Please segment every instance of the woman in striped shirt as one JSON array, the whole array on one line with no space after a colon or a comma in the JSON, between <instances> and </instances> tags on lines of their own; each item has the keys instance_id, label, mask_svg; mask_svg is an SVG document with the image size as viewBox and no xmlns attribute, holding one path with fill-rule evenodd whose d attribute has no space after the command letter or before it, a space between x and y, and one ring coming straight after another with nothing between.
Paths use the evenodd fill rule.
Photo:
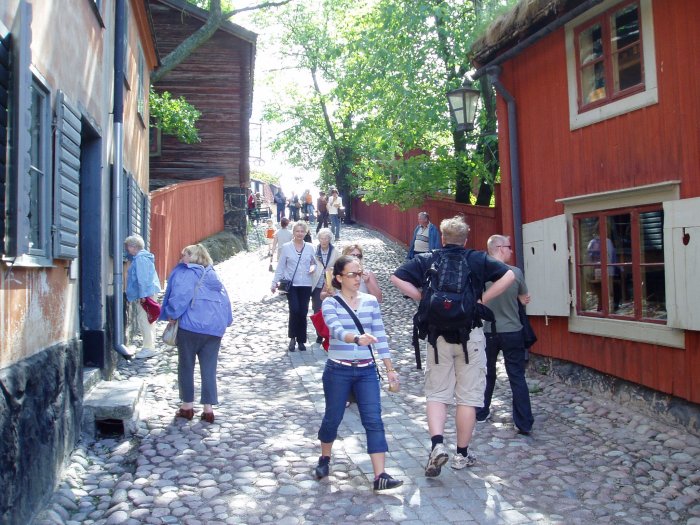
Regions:
<instances>
[{"instance_id":1,"label":"woman in striped shirt","mask_svg":"<svg viewBox=\"0 0 700 525\"><path fill-rule=\"evenodd\" d=\"M318 479L328 476L331 450L344 414L347 397L351 391L355 394L362 423L366 431L367 445L374 471L374 490L383 490L398 487L403 483L384 472L385 454L388 449L381 413L380 393L377 366L370 344L384 365L390 381L398 382L398 376L393 367L379 305L375 297L359 291L363 271L358 259L348 256L341 256L334 265L332 285L340 291L336 295L325 299L322 305L323 316L331 336L328 356L323 375L323 383L326 409L318 436L321 443L321 454L315 473ZM358 328L350 312L356 317L363 329Z\"/></svg>"}]
</instances>

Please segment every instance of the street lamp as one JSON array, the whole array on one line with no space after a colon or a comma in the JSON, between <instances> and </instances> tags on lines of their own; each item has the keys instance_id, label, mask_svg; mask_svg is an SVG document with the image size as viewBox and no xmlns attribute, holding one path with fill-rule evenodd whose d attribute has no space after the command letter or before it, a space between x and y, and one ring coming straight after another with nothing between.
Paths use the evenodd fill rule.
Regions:
<instances>
[{"instance_id":1,"label":"street lamp","mask_svg":"<svg viewBox=\"0 0 700 525\"><path fill-rule=\"evenodd\" d=\"M447 93L447 96L451 114L457 123L456 131L472 131L474 128L474 122L476 115L476 109L480 94L479 90L472 87L472 82L466 79L461 87Z\"/></svg>"}]
</instances>

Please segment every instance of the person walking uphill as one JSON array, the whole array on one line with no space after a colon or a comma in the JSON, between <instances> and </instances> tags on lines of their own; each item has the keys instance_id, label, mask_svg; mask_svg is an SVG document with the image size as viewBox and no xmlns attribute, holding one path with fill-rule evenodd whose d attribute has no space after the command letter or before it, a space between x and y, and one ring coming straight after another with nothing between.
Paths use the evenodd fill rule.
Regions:
<instances>
[{"instance_id":1,"label":"person walking uphill","mask_svg":"<svg viewBox=\"0 0 700 525\"><path fill-rule=\"evenodd\" d=\"M374 473L373 489L379 491L398 487L404 483L385 473L385 454L388 449L381 413L380 390L375 352L384 365L389 381L398 382L398 376L393 367L379 305L374 296L358 292L363 271L359 260L349 256L342 256L334 263L332 286L340 291L335 296L326 298L322 305L323 316L330 333L330 345L322 378L326 408L318 435L321 445L321 455L314 473L319 480L329 475L332 446L345 411L348 395L353 392L357 400L361 421L367 436L367 451L370 457Z\"/></svg>"},{"instance_id":2,"label":"person walking uphill","mask_svg":"<svg viewBox=\"0 0 700 525\"><path fill-rule=\"evenodd\" d=\"M215 418L213 408L218 402L216 374L219 351L223 334L233 321L230 301L226 290L213 267L212 259L204 246L197 244L183 248L181 261L170 274L160 318L171 323L178 321L177 341L178 355L178 382L180 398L182 403L175 416L190 420L194 417L194 373L195 359L199 360L201 379L201 396L200 401L203 405L202 420L212 424Z\"/></svg>"},{"instance_id":3,"label":"person walking uphill","mask_svg":"<svg viewBox=\"0 0 700 525\"><path fill-rule=\"evenodd\" d=\"M149 298L155 301L157 295L161 290L159 279L154 264L154 256L146 250L143 238L137 235L126 237L124 242L127 253L127 257L131 262L127 274L126 293L127 301L140 303L136 309L136 319L143 338L142 349L133 357L138 358L145 358L155 356L154 343L154 325L149 322L147 314L142 304Z\"/></svg>"},{"instance_id":4,"label":"person walking uphill","mask_svg":"<svg viewBox=\"0 0 700 525\"><path fill-rule=\"evenodd\" d=\"M519 315L518 300L523 304L529 303L530 299L522 272L518 267L508 266L514 273L516 280L504 293L489 301L487 305L493 312L496 320L496 335L491 335L489 322L485 323L487 366L486 385L483 407L476 412L477 421L484 421L490 416L490 406L496 380L496 368L499 351L503 351L505 366L512 392L512 411L514 423L519 433L528 435L531 431L534 420L532 413L528 387L525 377L525 347ZM487 242L488 253L494 258L506 264L513 258L510 238L500 235L492 235Z\"/></svg>"},{"instance_id":5,"label":"person walking uphill","mask_svg":"<svg viewBox=\"0 0 700 525\"><path fill-rule=\"evenodd\" d=\"M515 279L513 272L504 264L478 251L465 249L469 228L462 218L458 216L441 221L440 229L444 248L438 251L421 254L399 267L391 278L392 282L404 295L421 302L417 318L421 320L426 307L429 313L427 363L425 376L426 411L432 448L425 471L427 477L438 476L448 457L443 437L448 405L456 402L457 453L453 457L451 468L460 469L475 464L476 458L468 451L475 423L475 407L482 407L485 382L485 339L480 319L488 313L478 302L487 302L505 291ZM448 297L446 283L452 280L456 287L456 296L462 300L449 302L450 308L444 308L447 299L438 300L441 293ZM445 320L458 311L468 311L468 322L458 317L459 326ZM493 285L484 293L484 283L494 281Z\"/></svg>"},{"instance_id":6,"label":"person walking uphill","mask_svg":"<svg viewBox=\"0 0 700 525\"><path fill-rule=\"evenodd\" d=\"M307 316L309 303L312 291L312 275L316 269L315 256L313 245L303 240L309 228L305 222L301 221L295 223L292 230L293 240L283 245L271 286L272 294L285 282L286 289L280 290L287 294L289 310L288 335L290 339L288 350L293 353L297 344L300 351L306 351L305 344L307 340Z\"/></svg>"}]
</instances>

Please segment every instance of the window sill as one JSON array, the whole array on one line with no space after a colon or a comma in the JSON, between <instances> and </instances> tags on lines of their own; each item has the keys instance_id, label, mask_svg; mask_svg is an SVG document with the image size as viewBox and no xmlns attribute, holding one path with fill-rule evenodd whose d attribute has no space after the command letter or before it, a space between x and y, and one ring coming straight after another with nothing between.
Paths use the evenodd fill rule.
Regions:
<instances>
[{"instance_id":1,"label":"window sill","mask_svg":"<svg viewBox=\"0 0 700 525\"><path fill-rule=\"evenodd\" d=\"M8 268L16 267L27 268L52 268L56 267L51 258L32 255L23 255L15 258L5 257L1 258Z\"/></svg>"},{"instance_id":2,"label":"window sill","mask_svg":"<svg viewBox=\"0 0 700 525\"><path fill-rule=\"evenodd\" d=\"M658 324L633 321L593 318L573 315L569 320L569 332L621 339L676 348L685 349L685 331Z\"/></svg>"}]
</instances>

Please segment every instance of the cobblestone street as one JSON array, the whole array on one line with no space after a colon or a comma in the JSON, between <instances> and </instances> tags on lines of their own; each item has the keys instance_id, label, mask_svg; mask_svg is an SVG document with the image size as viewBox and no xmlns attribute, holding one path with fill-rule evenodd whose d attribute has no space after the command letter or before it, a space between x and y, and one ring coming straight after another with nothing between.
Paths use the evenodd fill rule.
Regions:
<instances>
[{"instance_id":1,"label":"cobblestone street","mask_svg":"<svg viewBox=\"0 0 700 525\"><path fill-rule=\"evenodd\" d=\"M490 421L477 425L471 449L479 460L474 467L455 472L447 466L436 479L423 476L429 447L421 371L416 369L411 343L413 302L404 298L389 284L389 275L405 259L405 249L374 232L357 226L342 228L340 247L357 240L365 249L365 262L377 275L384 294L383 315L402 385L400 394L382 393L383 413L389 444L387 471L406 483L396 490L376 494L371 490L372 472L357 408L348 409L333 451L330 476L319 482L312 475L319 453L317 434L324 408L321 380L325 354L316 343L306 352L287 353L287 309L285 299L271 295L266 246L256 247L216 266L234 304L234 324L223 337L218 376L220 405L215 407L216 421L212 425L199 421L200 404L192 422L173 418L178 406L177 351L160 344L156 357L120 363L115 379L143 378L148 387L136 436L82 441L72 455L51 502L36 522L50 524L221 524L388 523L597 524L682 523L700 525L700 437L573 388L535 370L527 370L536 425L530 437L516 434L510 414L510 389L501 362ZM452 454L455 446L454 417L449 417L445 441ZM314 342L313 329L309 321L309 342ZM159 335L166 323L158 323Z\"/></svg>"}]
</instances>

